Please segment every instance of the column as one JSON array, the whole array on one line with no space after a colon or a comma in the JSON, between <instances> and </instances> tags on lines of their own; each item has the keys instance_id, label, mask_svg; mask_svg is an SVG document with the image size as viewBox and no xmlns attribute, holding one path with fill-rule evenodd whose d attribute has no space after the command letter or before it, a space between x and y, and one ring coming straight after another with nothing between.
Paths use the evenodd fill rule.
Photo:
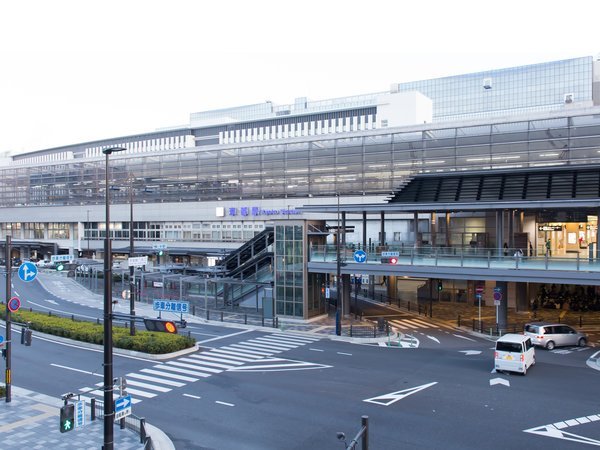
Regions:
<instances>
[{"instance_id":1,"label":"column","mask_svg":"<svg viewBox=\"0 0 600 450\"><path fill-rule=\"evenodd\" d=\"M384 246L386 242L385 229L385 214L382 210L380 217L380 245Z\"/></svg>"},{"instance_id":2,"label":"column","mask_svg":"<svg viewBox=\"0 0 600 450\"><path fill-rule=\"evenodd\" d=\"M508 228L508 245L511 250L514 249L515 245L514 235L515 229L514 225L515 223L515 211L511 209L511 210L508 211L508 221L509 219Z\"/></svg>"},{"instance_id":3,"label":"column","mask_svg":"<svg viewBox=\"0 0 600 450\"><path fill-rule=\"evenodd\" d=\"M501 333L505 333L506 331L508 319L508 283L506 282L496 281L496 288L500 290L502 297L499 304L497 308L498 329L501 330Z\"/></svg>"},{"instance_id":4,"label":"column","mask_svg":"<svg viewBox=\"0 0 600 450\"><path fill-rule=\"evenodd\" d=\"M445 217L446 237L446 241L445 245L448 249L451 245L450 232L450 213L448 212L446 212Z\"/></svg>"},{"instance_id":5,"label":"column","mask_svg":"<svg viewBox=\"0 0 600 450\"><path fill-rule=\"evenodd\" d=\"M419 232L418 227L419 221L417 212L413 212L414 232L414 247L418 249L421 245L422 239L422 237Z\"/></svg>"},{"instance_id":6,"label":"column","mask_svg":"<svg viewBox=\"0 0 600 450\"><path fill-rule=\"evenodd\" d=\"M362 243L362 247L364 251L367 251L367 213L363 211L362 216L362 237L363 235Z\"/></svg>"},{"instance_id":7,"label":"column","mask_svg":"<svg viewBox=\"0 0 600 450\"><path fill-rule=\"evenodd\" d=\"M502 210L496 210L496 249L498 255L503 255L504 232L504 215Z\"/></svg>"},{"instance_id":8,"label":"column","mask_svg":"<svg viewBox=\"0 0 600 450\"><path fill-rule=\"evenodd\" d=\"M430 227L431 241L431 245L434 246L436 245L437 224L436 223L437 219L435 211L430 214Z\"/></svg>"}]
</instances>

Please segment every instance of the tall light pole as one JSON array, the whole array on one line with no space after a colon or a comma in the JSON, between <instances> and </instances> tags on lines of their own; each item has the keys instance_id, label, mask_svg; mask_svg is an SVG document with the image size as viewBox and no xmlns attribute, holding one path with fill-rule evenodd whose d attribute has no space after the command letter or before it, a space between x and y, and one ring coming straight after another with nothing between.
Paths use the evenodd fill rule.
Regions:
<instances>
[{"instance_id":1,"label":"tall light pole","mask_svg":"<svg viewBox=\"0 0 600 450\"><path fill-rule=\"evenodd\" d=\"M337 295L336 308L336 335L341 336L341 314L343 314L343 297L341 291L341 264L340 239L341 235L340 214L340 198L338 192L337 197L337 222L336 245L336 291Z\"/></svg>"},{"instance_id":2,"label":"tall light pole","mask_svg":"<svg viewBox=\"0 0 600 450\"><path fill-rule=\"evenodd\" d=\"M103 450L114 450L114 431L113 427L114 419L113 390L113 365L112 342L112 255L110 235L110 200L109 177L109 156L113 153L126 150L125 148L119 147L113 147L101 150L105 156L105 232L104 259L104 332L103 340L104 344L104 441Z\"/></svg>"},{"instance_id":3,"label":"tall light pole","mask_svg":"<svg viewBox=\"0 0 600 450\"><path fill-rule=\"evenodd\" d=\"M135 313L135 286L134 273L135 267L131 264L129 264L130 300L130 313L131 317L130 326L130 335L134 337L136 332L134 319ZM134 238L133 209L133 180L130 175L129 191L130 213L129 240L129 258L134 257Z\"/></svg>"}]
</instances>

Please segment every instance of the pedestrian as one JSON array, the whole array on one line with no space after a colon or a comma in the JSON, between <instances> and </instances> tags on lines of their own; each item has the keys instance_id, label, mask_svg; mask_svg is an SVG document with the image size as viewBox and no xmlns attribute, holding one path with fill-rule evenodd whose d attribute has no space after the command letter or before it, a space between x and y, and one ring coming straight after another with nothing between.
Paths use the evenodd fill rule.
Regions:
<instances>
[{"instance_id":1,"label":"pedestrian","mask_svg":"<svg viewBox=\"0 0 600 450\"><path fill-rule=\"evenodd\" d=\"M547 256L551 256L551 240L549 239L548 238L545 244L546 248L546 254Z\"/></svg>"},{"instance_id":2,"label":"pedestrian","mask_svg":"<svg viewBox=\"0 0 600 450\"><path fill-rule=\"evenodd\" d=\"M530 252L529 256L532 257L534 256L533 251L533 247L531 241L529 241L529 254Z\"/></svg>"},{"instance_id":3,"label":"pedestrian","mask_svg":"<svg viewBox=\"0 0 600 450\"><path fill-rule=\"evenodd\" d=\"M506 242L503 245L504 256L508 256L508 246Z\"/></svg>"}]
</instances>

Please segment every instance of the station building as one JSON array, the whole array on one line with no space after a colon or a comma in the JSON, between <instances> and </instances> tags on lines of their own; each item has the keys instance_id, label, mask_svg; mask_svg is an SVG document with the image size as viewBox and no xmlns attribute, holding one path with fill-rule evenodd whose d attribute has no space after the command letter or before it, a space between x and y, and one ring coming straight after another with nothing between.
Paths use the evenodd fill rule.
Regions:
<instances>
[{"instance_id":1,"label":"station building","mask_svg":"<svg viewBox=\"0 0 600 450\"><path fill-rule=\"evenodd\" d=\"M388 91L319 101L298 98L290 105L276 105L271 102L190 114L190 124L137 135L110 138L4 157L0 162L0 240L11 235L15 253L9 257L48 259L50 254L61 252L100 258L106 230L103 222L107 179L111 205L111 234L114 252L127 253L131 221L136 249L150 250L155 243L168 244L170 261L207 265L273 226L282 246L275 250L275 289L278 314L306 319L322 312L323 271L330 272L332 266L314 267L307 263L312 249L334 243L341 221L348 232L341 235L345 248L353 245L378 255L390 248L470 249L493 251L495 256L512 256L516 250L535 257L598 258L597 229L600 204L600 61L592 56L572 59L391 85ZM448 274L447 292L452 302L470 298L476 276ZM102 150L115 146L127 150L110 155L108 176ZM415 278L432 280L439 271L430 269ZM529 292L520 290L520 304L525 306ZM490 280L499 279L492 273L479 275ZM388 266L372 269L383 276ZM590 285L582 280L569 283ZM506 276L505 282L519 282Z\"/></svg>"}]
</instances>

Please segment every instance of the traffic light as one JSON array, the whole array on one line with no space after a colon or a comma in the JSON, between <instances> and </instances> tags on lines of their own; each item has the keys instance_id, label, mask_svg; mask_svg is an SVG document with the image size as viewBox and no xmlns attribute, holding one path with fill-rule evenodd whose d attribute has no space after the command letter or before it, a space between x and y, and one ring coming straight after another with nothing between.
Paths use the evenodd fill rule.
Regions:
<instances>
[{"instance_id":1,"label":"traffic light","mask_svg":"<svg viewBox=\"0 0 600 450\"><path fill-rule=\"evenodd\" d=\"M68 432L73 430L74 426L74 417L75 409L73 404L67 404L62 406L60 412L60 432L63 433Z\"/></svg>"},{"instance_id":2,"label":"traffic light","mask_svg":"<svg viewBox=\"0 0 600 450\"><path fill-rule=\"evenodd\" d=\"M396 257L392 257L389 259L389 263L392 264L397 264L398 260L398 258Z\"/></svg>"},{"instance_id":3,"label":"traffic light","mask_svg":"<svg viewBox=\"0 0 600 450\"><path fill-rule=\"evenodd\" d=\"M443 284L441 280L438 280L437 285L437 289L438 291L442 291L443 289Z\"/></svg>"},{"instance_id":4,"label":"traffic light","mask_svg":"<svg viewBox=\"0 0 600 450\"><path fill-rule=\"evenodd\" d=\"M159 319L148 319L144 318L144 323L148 331L160 332L164 332L172 334L177 334L177 327L174 321L165 320Z\"/></svg>"},{"instance_id":5,"label":"traffic light","mask_svg":"<svg viewBox=\"0 0 600 450\"><path fill-rule=\"evenodd\" d=\"M61 262L57 262L56 267L55 265L56 271L62 271L64 268L64 264Z\"/></svg>"},{"instance_id":6,"label":"traffic light","mask_svg":"<svg viewBox=\"0 0 600 450\"><path fill-rule=\"evenodd\" d=\"M157 253L158 256L162 256L163 254L163 250L159 250Z\"/></svg>"}]
</instances>

